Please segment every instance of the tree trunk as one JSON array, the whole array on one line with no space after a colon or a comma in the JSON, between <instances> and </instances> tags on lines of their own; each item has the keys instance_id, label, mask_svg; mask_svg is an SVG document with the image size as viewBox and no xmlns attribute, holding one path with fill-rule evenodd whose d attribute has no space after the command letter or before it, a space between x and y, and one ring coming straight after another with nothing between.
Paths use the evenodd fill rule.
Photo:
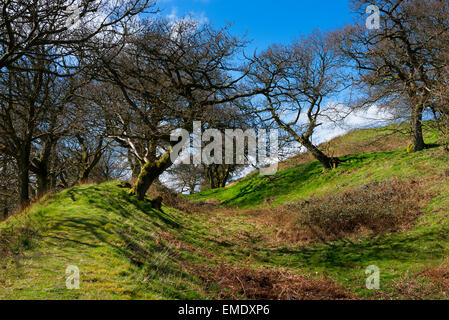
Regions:
<instances>
[{"instance_id":1,"label":"tree trunk","mask_svg":"<svg viewBox=\"0 0 449 320\"><path fill-rule=\"evenodd\" d=\"M8 208L8 204L6 200L4 201L4 205L2 217L0 217L2 219L6 219L8 216L9 212Z\"/></svg>"},{"instance_id":2,"label":"tree trunk","mask_svg":"<svg viewBox=\"0 0 449 320\"><path fill-rule=\"evenodd\" d=\"M207 177L209 181L209 188L211 189L215 189L217 188L216 183L216 165L214 164L212 165L211 165L206 169L207 175Z\"/></svg>"},{"instance_id":3,"label":"tree trunk","mask_svg":"<svg viewBox=\"0 0 449 320\"><path fill-rule=\"evenodd\" d=\"M133 187L130 192L131 195L137 196L139 200L144 201L146 193L150 187L159 177L166 170L173 164L170 157L171 153L171 148L167 153L163 155L160 159L154 162L147 162L143 167Z\"/></svg>"},{"instance_id":4,"label":"tree trunk","mask_svg":"<svg viewBox=\"0 0 449 320\"><path fill-rule=\"evenodd\" d=\"M224 172L222 178L221 176L220 186L221 188L225 188L227 183L229 179L230 173L230 168L227 166L226 166L223 168Z\"/></svg>"},{"instance_id":5,"label":"tree trunk","mask_svg":"<svg viewBox=\"0 0 449 320\"><path fill-rule=\"evenodd\" d=\"M30 164L31 171L36 175L37 179L37 190L36 195L39 199L41 197L48 191L49 187L49 183L48 162L48 158L40 156L42 157L39 159L33 159Z\"/></svg>"},{"instance_id":6,"label":"tree trunk","mask_svg":"<svg viewBox=\"0 0 449 320\"><path fill-rule=\"evenodd\" d=\"M207 176L209 180L210 185L210 189L214 189L227 187L226 186L228 181L232 170L231 165L223 165L211 164L207 169Z\"/></svg>"},{"instance_id":7,"label":"tree trunk","mask_svg":"<svg viewBox=\"0 0 449 320\"><path fill-rule=\"evenodd\" d=\"M49 189L49 185L48 172L46 171L37 175L37 180L38 184L37 195L38 198L42 197Z\"/></svg>"},{"instance_id":8,"label":"tree trunk","mask_svg":"<svg viewBox=\"0 0 449 320\"><path fill-rule=\"evenodd\" d=\"M99 162L103 154L103 139L100 139L95 151L92 155L89 154L89 150L85 143L85 139L81 135L77 135L77 139L82 149L81 160L80 167L81 165L81 171L78 178L77 182L82 183L87 182L90 174L94 168Z\"/></svg>"},{"instance_id":9,"label":"tree trunk","mask_svg":"<svg viewBox=\"0 0 449 320\"><path fill-rule=\"evenodd\" d=\"M60 186L64 189L68 188L69 186L65 177L65 173L63 172L61 172L59 176L60 182L61 180L61 184Z\"/></svg>"},{"instance_id":10,"label":"tree trunk","mask_svg":"<svg viewBox=\"0 0 449 320\"><path fill-rule=\"evenodd\" d=\"M3 209L0 218L0 220L5 219L8 215L9 210L8 209L8 195L10 194L8 191L7 181L3 181L2 190ZM8 166L7 162L8 163L6 159L3 159L2 173L5 177L7 176Z\"/></svg>"},{"instance_id":11,"label":"tree trunk","mask_svg":"<svg viewBox=\"0 0 449 320\"><path fill-rule=\"evenodd\" d=\"M85 165L82 169L78 179L79 184L80 183L84 183L88 181L90 174L99 161L100 158L89 164L85 164Z\"/></svg>"},{"instance_id":12,"label":"tree trunk","mask_svg":"<svg viewBox=\"0 0 449 320\"><path fill-rule=\"evenodd\" d=\"M28 205L29 203L29 164L27 160L23 156L19 159L18 168L18 173L19 195L19 203L20 207L24 207Z\"/></svg>"},{"instance_id":13,"label":"tree trunk","mask_svg":"<svg viewBox=\"0 0 449 320\"><path fill-rule=\"evenodd\" d=\"M340 162L337 158L335 158L329 157L320 150L308 140L306 139L305 139L300 142L320 163L321 163L325 169L333 169L339 166Z\"/></svg>"},{"instance_id":14,"label":"tree trunk","mask_svg":"<svg viewBox=\"0 0 449 320\"><path fill-rule=\"evenodd\" d=\"M415 149L415 151L419 151L424 150L426 146L424 141L423 134L422 122L423 114L423 107L417 107L413 110L412 115L412 124L413 138L413 142Z\"/></svg>"},{"instance_id":15,"label":"tree trunk","mask_svg":"<svg viewBox=\"0 0 449 320\"><path fill-rule=\"evenodd\" d=\"M50 162L52 152L56 143L58 139L56 136L47 136L43 144L42 150L40 154L39 158L34 158L30 163L30 170L36 175L37 179L37 191L36 195L38 198L43 196L50 188L50 172L49 168L51 167Z\"/></svg>"},{"instance_id":16,"label":"tree trunk","mask_svg":"<svg viewBox=\"0 0 449 320\"><path fill-rule=\"evenodd\" d=\"M53 171L50 175L49 181L50 183L50 188L51 190L55 190L57 186L56 184L57 182L56 175Z\"/></svg>"}]
</instances>

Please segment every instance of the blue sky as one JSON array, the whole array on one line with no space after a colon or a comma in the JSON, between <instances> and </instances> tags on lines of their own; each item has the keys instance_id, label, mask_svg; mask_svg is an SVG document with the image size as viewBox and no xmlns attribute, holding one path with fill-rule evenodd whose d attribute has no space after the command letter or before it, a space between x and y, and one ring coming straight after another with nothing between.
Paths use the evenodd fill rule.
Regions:
<instances>
[{"instance_id":1,"label":"blue sky","mask_svg":"<svg viewBox=\"0 0 449 320\"><path fill-rule=\"evenodd\" d=\"M317 28L324 30L340 27L347 23L351 22L351 17L348 0L280 0L274 1L260 0L158 0L158 7L163 10L162 14L174 18L180 18L189 13L200 21L207 21L217 27L223 26L227 23L233 23L233 32L239 34L247 34L247 39L252 40L249 49L264 49L270 44L290 41L300 34L307 34Z\"/></svg>"},{"instance_id":2,"label":"blue sky","mask_svg":"<svg viewBox=\"0 0 449 320\"><path fill-rule=\"evenodd\" d=\"M162 15L172 19L178 19L188 14L197 20L210 23L216 27L225 26L228 22L233 24L232 30L234 34L247 34L247 40L253 40L246 53L252 53L256 48L261 51L271 44L278 43L288 43L300 34L310 34L314 29L328 30L341 27L352 22L354 17L350 9L349 0L279 0L275 1L259 0L158 0L158 6L162 10ZM317 129L314 142L319 143L329 140L354 128L372 127L378 125L378 119L383 119L388 116L374 106L368 110L350 115L336 127L333 123L328 123L323 119L323 126ZM336 101L327 101L331 103L336 103Z\"/></svg>"},{"instance_id":3,"label":"blue sky","mask_svg":"<svg viewBox=\"0 0 449 320\"><path fill-rule=\"evenodd\" d=\"M162 10L162 15L174 20L189 14L198 21L210 23L216 27L225 26L228 22L233 24L232 30L234 34L247 34L247 39L252 41L247 50L251 52L256 49L263 50L272 43L288 43L300 34L310 34L314 29L329 30L343 26L352 22L353 16L350 11L349 0L279 0L275 1L259 0L158 0L158 6ZM343 134L354 128L370 127L378 125L379 119L384 119L388 116L375 106L373 106L367 110L352 113L337 126L323 118L323 125L317 129L313 141L318 144ZM302 149L298 145L290 151L298 152ZM337 101L328 101L333 103Z\"/></svg>"}]
</instances>

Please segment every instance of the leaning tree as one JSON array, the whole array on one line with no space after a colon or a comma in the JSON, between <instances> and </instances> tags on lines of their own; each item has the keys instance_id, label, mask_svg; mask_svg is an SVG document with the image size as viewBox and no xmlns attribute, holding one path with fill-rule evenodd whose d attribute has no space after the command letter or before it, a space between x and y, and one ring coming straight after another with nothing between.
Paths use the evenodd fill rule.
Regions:
<instances>
[{"instance_id":1,"label":"leaning tree","mask_svg":"<svg viewBox=\"0 0 449 320\"><path fill-rule=\"evenodd\" d=\"M335 168L339 163L338 159L328 156L314 144L312 139L317 128L321 125L325 115L325 111L329 111L325 104L344 89L345 81L344 73L341 67L342 62L333 38L331 34L323 34L315 31L312 35L299 39L288 45L275 45L253 58L253 63L250 69L250 85L264 92L253 103L255 112L259 113L265 122L273 123L276 127L285 132L290 139L302 145L327 169Z\"/></svg>"},{"instance_id":2,"label":"leaning tree","mask_svg":"<svg viewBox=\"0 0 449 320\"><path fill-rule=\"evenodd\" d=\"M219 108L226 109L227 103L255 94L244 89L239 85L246 74L235 67L235 57L244 46L245 42L229 33L228 28L217 30L208 25L200 25L189 18L172 23L165 21L147 21L141 31L136 35L129 37L121 52L111 58L105 57L98 77L105 85L104 96L99 103L104 106L109 123L110 136L129 150L140 165L140 171L131 193L143 199L148 189L155 180L173 164L172 147L179 141L171 141L171 132L176 129L184 129L192 133L193 121L201 121L206 124L213 113L210 108Z\"/></svg>"}]
</instances>

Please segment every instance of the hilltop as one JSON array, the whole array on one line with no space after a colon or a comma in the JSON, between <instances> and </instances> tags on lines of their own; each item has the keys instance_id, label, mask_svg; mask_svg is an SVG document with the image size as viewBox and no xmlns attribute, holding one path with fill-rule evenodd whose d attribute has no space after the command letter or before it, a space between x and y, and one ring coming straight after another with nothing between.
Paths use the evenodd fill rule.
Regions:
<instances>
[{"instance_id":1,"label":"hilltop","mask_svg":"<svg viewBox=\"0 0 449 320\"><path fill-rule=\"evenodd\" d=\"M225 188L207 191L191 196L173 196L161 210L155 210L149 201L138 201L116 182L77 186L56 194L49 194L27 209L0 224L0 299L208 299L227 298L260 299L447 298L449 267L449 173L448 154L440 147L431 131L426 132L426 141L433 144L431 148L415 153L406 153L407 138L396 133L379 140L380 128L354 131L321 147L333 148L344 162L338 169L323 172L321 166L306 155L301 155L284 162L275 176L267 177L252 174ZM365 286L365 270L371 264L380 268L381 286L379 291L368 291ZM66 268L72 264L80 269L80 290L66 290Z\"/></svg>"}]
</instances>

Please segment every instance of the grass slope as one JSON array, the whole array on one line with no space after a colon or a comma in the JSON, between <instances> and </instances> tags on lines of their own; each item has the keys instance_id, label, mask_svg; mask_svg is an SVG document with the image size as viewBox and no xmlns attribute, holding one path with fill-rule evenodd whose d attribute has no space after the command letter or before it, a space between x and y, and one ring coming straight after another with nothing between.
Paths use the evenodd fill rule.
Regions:
<instances>
[{"instance_id":1,"label":"grass slope","mask_svg":"<svg viewBox=\"0 0 449 320\"><path fill-rule=\"evenodd\" d=\"M204 201L210 199L218 200L222 205L243 208L253 208L268 200L271 205L278 205L310 197L334 193L345 188L367 184L374 181L381 181L392 178L409 179L416 177L430 176L441 173L443 169L447 169L448 156L437 147L416 153L406 153L404 147L399 149L383 151L361 153L342 156L343 164L335 170L323 172L322 167L318 161L310 161L293 167L278 171L275 176L262 176L255 173L226 188L209 190L187 197L193 201ZM344 148L348 145L359 145L361 150L363 141L375 141L375 137L382 133L381 129L367 129L352 132L342 137L335 139L334 149ZM389 140L402 140L403 136L393 135L376 148L381 148L386 146L395 147ZM436 144L436 135L429 131L425 134L427 143ZM374 148L369 144L369 149ZM286 162L294 162L294 159Z\"/></svg>"},{"instance_id":2,"label":"grass slope","mask_svg":"<svg viewBox=\"0 0 449 320\"><path fill-rule=\"evenodd\" d=\"M2 268L0 272L0 298L30 298L69 299L73 298L88 299L119 299L203 298L196 287L194 277L184 273L173 257L177 254L174 249L162 240L168 229L175 234L182 229L178 218L182 214L170 208L164 208L164 213L152 209L151 204L138 201L132 198L115 184L109 183L96 186L84 186L76 187L55 195L48 196L24 214L13 217L1 225L2 232L11 234L30 229L31 236L17 239L14 250L21 254L2 262ZM67 291L65 283L67 277L65 270L68 265L76 265L80 270L83 290Z\"/></svg>"},{"instance_id":3,"label":"grass slope","mask_svg":"<svg viewBox=\"0 0 449 320\"><path fill-rule=\"evenodd\" d=\"M427 287L434 280L428 270L449 263L449 182L443 173L448 167L448 155L440 148L436 147L408 155L403 149L346 155L342 167L330 172L323 172L318 162L308 162L281 171L273 177L252 175L227 188L203 192L190 198L198 203L213 198L234 209L201 207L190 214L164 206L163 212L153 210L150 203L138 201L114 183L76 187L54 195L47 196L24 213L14 216L0 224L0 299L202 299L223 298L223 289L219 281L205 281L201 275L225 265L258 270L279 270L316 279L331 279L349 292L363 298L446 298L445 291ZM328 244L317 243L304 245L285 242L275 243L271 240L276 237L276 226L262 225L248 210L267 206L267 201L279 205L308 198L312 196L326 195L374 181L415 178L428 179L434 196L428 203L423 214L409 230L372 237L338 241ZM365 288L365 268L374 264L381 269L381 291L370 291ZM67 290L65 269L68 265L78 266L81 273L81 290ZM444 269L439 280L448 278L448 269ZM356 143L355 133L351 133L352 143ZM415 288L412 296L405 288ZM371 134L363 131L363 139ZM237 297L250 298L243 293Z\"/></svg>"}]
</instances>

